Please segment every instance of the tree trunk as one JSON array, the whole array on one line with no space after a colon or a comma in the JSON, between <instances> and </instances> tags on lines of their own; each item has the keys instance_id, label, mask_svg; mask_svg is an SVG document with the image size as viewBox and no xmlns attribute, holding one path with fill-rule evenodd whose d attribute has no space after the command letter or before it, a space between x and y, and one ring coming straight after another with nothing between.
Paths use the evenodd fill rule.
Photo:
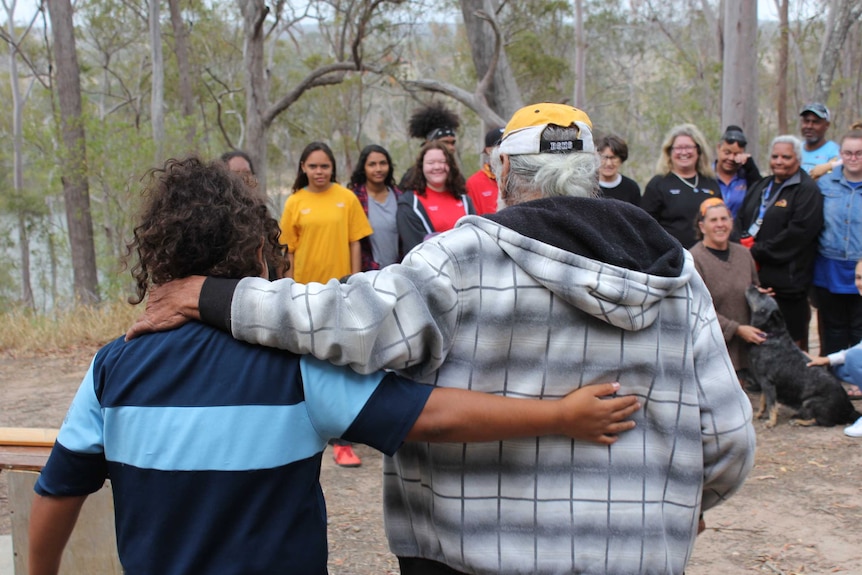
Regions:
<instances>
[{"instance_id":1,"label":"tree trunk","mask_svg":"<svg viewBox=\"0 0 862 575\"><path fill-rule=\"evenodd\" d=\"M149 23L152 71L151 104L151 122L154 145L154 165L160 165L164 158L165 128L164 109L164 63L161 38L160 13L160 0L149 0Z\"/></svg>"},{"instance_id":2,"label":"tree trunk","mask_svg":"<svg viewBox=\"0 0 862 575\"><path fill-rule=\"evenodd\" d=\"M189 151L196 151L195 143L196 129L194 118L194 96L191 81L192 76L188 46L188 32L182 18L179 6L179 0L168 0L171 20L174 37L174 50L177 61L179 76L179 86L182 114L187 123L186 140Z\"/></svg>"},{"instance_id":3,"label":"tree trunk","mask_svg":"<svg viewBox=\"0 0 862 575\"><path fill-rule=\"evenodd\" d=\"M830 11L824 36L817 75L815 80L814 101L826 103L829 97L840 53L851 27L862 15L862 1L856 0L833 0L830 4Z\"/></svg>"},{"instance_id":4,"label":"tree trunk","mask_svg":"<svg viewBox=\"0 0 862 575\"><path fill-rule=\"evenodd\" d=\"M722 129L731 124L739 125L743 128L750 143L747 151L756 157L758 137L757 77L757 3L749 0L725 0L724 23L721 115Z\"/></svg>"},{"instance_id":5,"label":"tree trunk","mask_svg":"<svg viewBox=\"0 0 862 575\"><path fill-rule=\"evenodd\" d=\"M56 66L56 85L60 114L60 119L64 151L62 155L62 179L73 271L74 294L80 303L90 304L99 302L98 281L86 166L86 148L83 122L79 71L73 27L73 14L70 0L47 0L53 36L53 53Z\"/></svg>"},{"instance_id":6,"label":"tree trunk","mask_svg":"<svg viewBox=\"0 0 862 575\"><path fill-rule=\"evenodd\" d=\"M788 92L789 48L789 0L777 0L778 4L780 37L779 42L779 59L777 73L777 106L778 134L789 134L787 102Z\"/></svg>"},{"instance_id":7,"label":"tree trunk","mask_svg":"<svg viewBox=\"0 0 862 575\"><path fill-rule=\"evenodd\" d=\"M246 116L246 138L245 149L252 159L256 169L256 175L259 182L258 191L265 196L266 192L267 157L266 150L266 126L264 118L268 105L267 84L265 75L264 22L269 10L263 0L239 0L240 8L243 19L244 40L243 53L243 65L245 72Z\"/></svg>"},{"instance_id":8,"label":"tree trunk","mask_svg":"<svg viewBox=\"0 0 862 575\"><path fill-rule=\"evenodd\" d=\"M485 76L494 57L495 43L493 29L489 23L478 15L483 12L494 19L497 9L496 0L460 0L461 7L466 31L476 72L477 78L481 79ZM510 118L515 111L523 106L523 100L504 50L501 45L497 62L496 71L493 75L492 82L485 94L488 106L502 118Z\"/></svg>"},{"instance_id":9,"label":"tree trunk","mask_svg":"<svg viewBox=\"0 0 862 575\"><path fill-rule=\"evenodd\" d=\"M586 49L587 47L583 23L583 0L575 0L575 47L574 70L575 74L573 99L575 107L583 109L586 104L586 94L585 90L586 80Z\"/></svg>"},{"instance_id":10,"label":"tree trunk","mask_svg":"<svg viewBox=\"0 0 862 575\"><path fill-rule=\"evenodd\" d=\"M20 198L24 188L23 183L23 113L24 101L21 94L17 64L16 49L17 38L14 23L14 8L7 7L7 21L9 40L9 68L12 98L13 130L13 186L15 198ZM31 282L30 266L29 237L27 226L26 208L21 201L16 207L18 214L18 240L21 257L21 304L34 309L35 305Z\"/></svg>"}]
</instances>

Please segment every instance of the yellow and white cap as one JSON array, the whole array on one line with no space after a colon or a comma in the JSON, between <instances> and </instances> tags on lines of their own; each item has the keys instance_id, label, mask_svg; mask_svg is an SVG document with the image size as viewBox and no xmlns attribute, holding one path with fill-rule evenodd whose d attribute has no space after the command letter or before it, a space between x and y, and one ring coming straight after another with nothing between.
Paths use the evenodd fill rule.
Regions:
<instances>
[{"instance_id":1,"label":"yellow and white cap","mask_svg":"<svg viewBox=\"0 0 862 575\"><path fill-rule=\"evenodd\" d=\"M510 155L549 153L596 152L591 130L592 124L586 113L579 109L569 105L550 103L540 103L520 108L512 117L505 128L499 148L500 153ZM573 140L549 141L542 141L542 134L549 125L567 128L575 126L578 130L578 138Z\"/></svg>"}]
</instances>

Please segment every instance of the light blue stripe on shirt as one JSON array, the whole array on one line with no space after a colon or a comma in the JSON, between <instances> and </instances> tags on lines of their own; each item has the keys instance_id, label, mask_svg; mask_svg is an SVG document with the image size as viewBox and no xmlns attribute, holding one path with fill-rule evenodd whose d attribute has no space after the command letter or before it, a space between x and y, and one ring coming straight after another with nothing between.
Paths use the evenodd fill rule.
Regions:
<instances>
[{"instance_id":1,"label":"light blue stripe on shirt","mask_svg":"<svg viewBox=\"0 0 862 575\"><path fill-rule=\"evenodd\" d=\"M324 448L326 440L318 435L310 421L304 404L281 406L252 405L240 406L170 407L148 407L126 406L105 409L104 416L105 451L107 460L147 469L199 471L205 470L234 471L274 468L313 456Z\"/></svg>"},{"instance_id":2,"label":"light blue stripe on shirt","mask_svg":"<svg viewBox=\"0 0 862 575\"><path fill-rule=\"evenodd\" d=\"M91 454L101 453L103 449L102 416L101 407L95 394L93 374L94 365L92 361L88 370L80 385L70 406L58 435L57 441L66 448L77 452Z\"/></svg>"},{"instance_id":3,"label":"light blue stripe on shirt","mask_svg":"<svg viewBox=\"0 0 862 575\"><path fill-rule=\"evenodd\" d=\"M307 408L319 433L325 437L340 437L349 427L359 414L386 374L381 371L366 375L359 374L344 366L336 366L309 356L303 356L300 363Z\"/></svg>"}]
</instances>

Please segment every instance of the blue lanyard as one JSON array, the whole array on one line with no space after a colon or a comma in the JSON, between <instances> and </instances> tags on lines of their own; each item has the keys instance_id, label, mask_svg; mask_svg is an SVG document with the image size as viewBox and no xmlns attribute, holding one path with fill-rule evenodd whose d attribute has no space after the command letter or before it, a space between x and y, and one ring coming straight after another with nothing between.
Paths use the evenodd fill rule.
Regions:
<instances>
[{"instance_id":1,"label":"blue lanyard","mask_svg":"<svg viewBox=\"0 0 862 575\"><path fill-rule=\"evenodd\" d=\"M762 223L765 213L767 209L771 204L769 200L774 182L772 179L764 190L761 197L761 204L760 209L757 220L758 223Z\"/></svg>"}]
</instances>

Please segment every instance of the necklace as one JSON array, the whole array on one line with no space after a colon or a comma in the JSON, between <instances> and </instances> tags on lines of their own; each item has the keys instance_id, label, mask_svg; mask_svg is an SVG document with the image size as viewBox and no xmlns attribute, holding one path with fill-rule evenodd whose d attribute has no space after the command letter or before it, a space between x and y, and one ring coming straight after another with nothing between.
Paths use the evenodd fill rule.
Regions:
<instances>
[{"instance_id":1,"label":"necklace","mask_svg":"<svg viewBox=\"0 0 862 575\"><path fill-rule=\"evenodd\" d=\"M686 179L681 176L675 172L673 172L678 178L682 182L693 190L697 190L697 188L699 181L699 173L696 172L695 176L695 180L694 184L691 183Z\"/></svg>"}]
</instances>

